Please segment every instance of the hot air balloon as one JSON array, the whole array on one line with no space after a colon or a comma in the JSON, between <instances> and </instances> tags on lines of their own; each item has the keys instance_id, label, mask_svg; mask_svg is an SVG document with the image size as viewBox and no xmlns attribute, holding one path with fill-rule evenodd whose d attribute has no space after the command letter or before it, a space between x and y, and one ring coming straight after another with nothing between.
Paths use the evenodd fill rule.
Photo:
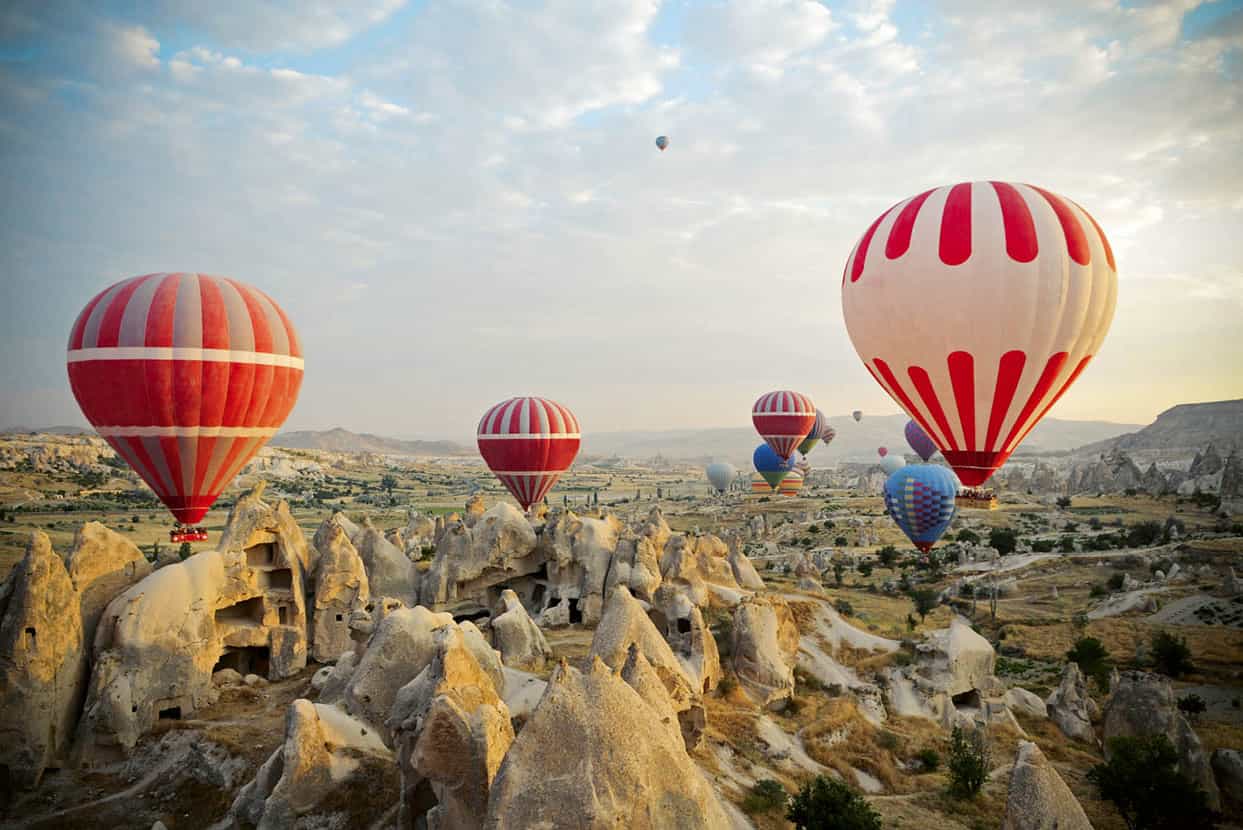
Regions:
<instances>
[{"instance_id":1,"label":"hot air balloon","mask_svg":"<svg viewBox=\"0 0 1243 830\"><path fill-rule=\"evenodd\" d=\"M487 465L525 510L542 499L564 471L573 463L580 446L580 430L578 420L567 407L553 401L538 397L514 397L495 405L485 412L478 425L477 440L480 453Z\"/></svg>"},{"instance_id":2,"label":"hot air balloon","mask_svg":"<svg viewBox=\"0 0 1243 830\"><path fill-rule=\"evenodd\" d=\"M910 447L925 463L936 453L936 446L919 425L913 420L909 420L904 429L905 436Z\"/></svg>"},{"instance_id":3,"label":"hot air balloon","mask_svg":"<svg viewBox=\"0 0 1243 830\"><path fill-rule=\"evenodd\" d=\"M751 493L767 494L771 493L774 489L760 473L756 472L751 475Z\"/></svg>"},{"instance_id":4,"label":"hot air balloon","mask_svg":"<svg viewBox=\"0 0 1243 830\"><path fill-rule=\"evenodd\" d=\"M863 412L860 410L854 410L852 413L852 417L856 422L860 422L863 415Z\"/></svg>"},{"instance_id":5,"label":"hot air balloon","mask_svg":"<svg viewBox=\"0 0 1243 830\"><path fill-rule=\"evenodd\" d=\"M669 144L669 140L666 136L662 135L657 137L655 141L656 145L662 152L666 149Z\"/></svg>"},{"instance_id":6,"label":"hot air balloon","mask_svg":"<svg viewBox=\"0 0 1243 830\"><path fill-rule=\"evenodd\" d=\"M804 455L800 454L794 464L794 469L805 479L809 474L811 470L811 466Z\"/></svg>"},{"instance_id":7,"label":"hot air balloon","mask_svg":"<svg viewBox=\"0 0 1243 830\"><path fill-rule=\"evenodd\" d=\"M1101 346L1113 316L1118 286L1113 251L1096 221L1074 202L1031 185L978 181L939 188L900 202L876 219L860 239L847 262L842 282L843 313L855 349L874 378L930 437L966 486L984 483L1079 376Z\"/></svg>"},{"instance_id":8,"label":"hot air balloon","mask_svg":"<svg viewBox=\"0 0 1243 830\"><path fill-rule=\"evenodd\" d=\"M224 488L281 426L296 402L303 374L303 360L297 333L282 309L267 294L235 280L192 273L158 273L121 280L93 297L72 326L67 355L69 381L74 395L88 421L167 506L179 525L171 534L175 541L198 541L207 538L202 529L183 530L181 526L198 524Z\"/></svg>"},{"instance_id":9,"label":"hot air balloon","mask_svg":"<svg viewBox=\"0 0 1243 830\"><path fill-rule=\"evenodd\" d=\"M831 430L822 411L817 408L815 411L815 419L812 427L804 439L798 446L798 451L804 455L810 452L824 437L826 430Z\"/></svg>"},{"instance_id":10,"label":"hot air balloon","mask_svg":"<svg viewBox=\"0 0 1243 830\"><path fill-rule=\"evenodd\" d=\"M881 446L877 448L877 453L879 457L883 458L888 455L888 450L886 446Z\"/></svg>"},{"instance_id":11,"label":"hot air balloon","mask_svg":"<svg viewBox=\"0 0 1243 830\"><path fill-rule=\"evenodd\" d=\"M721 462L717 462L708 465L705 471L708 478L713 487L720 493L725 493L737 476L737 470L733 465Z\"/></svg>"},{"instance_id":12,"label":"hot air balloon","mask_svg":"<svg viewBox=\"0 0 1243 830\"><path fill-rule=\"evenodd\" d=\"M891 474L884 485L884 499L888 513L918 549L926 553L948 528L955 514L955 485L949 470L940 465L907 465Z\"/></svg>"},{"instance_id":13,"label":"hot air balloon","mask_svg":"<svg viewBox=\"0 0 1243 830\"><path fill-rule=\"evenodd\" d=\"M886 474L891 474L905 465L905 460L900 456L892 455L881 458L880 465Z\"/></svg>"},{"instance_id":14,"label":"hot air balloon","mask_svg":"<svg viewBox=\"0 0 1243 830\"><path fill-rule=\"evenodd\" d=\"M778 486L778 494L784 496L797 496L803 487L804 481L804 477L797 471L791 471L786 477L782 479Z\"/></svg>"},{"instance_id":15,"label":"hot air balloon","mask_svg":"<svg viewBox=\"0 0 1243 830\"><path fill-rule=\"evenodd\" d=\"M808 396L790 391L775 391L762 396L754 403L752 414L753 424L758 432L781 459L788 459L812 429L816 418L816 409Z\"/></svg>"},{"instance_id":16,"label":"hot air balloon","mask_svg":"<svg viewBox=\"0 0 1243 830\"><path fill-rule=\"evenodd\" d=\"M771 489L776 489L781 480L793 469L793 461L789 459L783 459L767 444L761 444L755 450L753 456L753 462L757 471L769 484Z\"/></svg>"}]
</instances>

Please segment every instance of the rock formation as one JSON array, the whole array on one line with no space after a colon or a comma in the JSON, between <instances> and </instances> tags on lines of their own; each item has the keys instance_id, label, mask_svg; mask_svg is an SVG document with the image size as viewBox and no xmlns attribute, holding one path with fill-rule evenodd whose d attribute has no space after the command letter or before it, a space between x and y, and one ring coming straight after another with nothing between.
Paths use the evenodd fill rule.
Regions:
<instances>
[{"instance_id":1,"label":"rock formation","mask_svg":"<svg viewBox=\"0 0 1243 830\"><path fill-rule=\"evenodd\" d=\"M37 786L45 769L58 761L64 754L73 732L84 685L83 631L78 594L63 563L42 531L33 531L24 557L0 592L0 781L9 780L23 789Z\"/></svg>"},{"instance_id":2,"label":"rock formation","mask_svg":"<svg viewBox=\"0 0 1243 830\"><path fill-rule=\"evenodd\" d=\"M1033 718L1048 718L1047 704L1037 695L1025 689L1014 687L1005 692L1004 702L1011 711Z\"/></svg>"},{"instance_id":3,"label":"rock formation","mask_svg":"<svg viewBox=\"0 0 1243 830\"><path fill-rule=\"evenodd\" d=\"M736 535L729 540L729 563L736 582L743 589L754 591L765 591L765 584L753 565L743 551L741 541Z\"/></svg>"},{"instance_id":4,"label":"rock formation","mask_svg":"<svg viewBox=\"0 0 1243 830\"><path fill-rule=\"evenodd\" d=\"M1183 714L1177 709L1175 697L1169 680L1160 676L1140 671L1120 672L1111 686L1112 693L1104 708L1104 733L1106 757L1110 754L1109 741L1116 737L1164 734L1178 753L1180 772L1203 788L1208 795L1209 804L1215 809L1220 809L1220 799L1209 758L1196 734Z\"/></svg>"},{"instance_id":5,"label":"rock formation","mask_svg":"<svg viewBox=\"0 0 1243 830\"><path fill-rule=\"evenodd\" d=\"M405 553L385 538L383 534L367 518L362 528L352 542L362 560L368 579L370 592L375 595L396 598L409 607L416 605L419 594L417 581L418 571Z\"/></svg>"},{"instance_id":6,"label":"rock formation","mask_svg":"<svg viewBox=\"0 0 1243 830\"><path fill-rule=\"evenodd\" d=\"M1059 686L1045 701L1049 717L1068 738L1091 743L1095 743L1095 735L1092 728L1092 722L1098 714L1098 707L1089 694L1086 679L1076 663L1070 662L1064 667Z\"/></svg>"},{"instance_id":7,"label":"rock formation","mask_svg":"<svg viewBox=\"0 0 1243 830\"><path fill-rule=\"evenodd\" d=\"M542 563L535 554L536 534L527 519L512 505L502 501L490 509L469 528L461 522L447 523L436 545L436 553L430 568L423 576L420 587L420 602L429 607L461 607L473 610L488 610L510 580L535 575ZM530 590L534 593L536 582L528 579ZM495 595L489 599L490 589Z\"/></svg>"},{"instance_id":8,"label":"rock formation","mask_svg":"<svg viewBox=\"0 0 1243 830\"><path fill-rule=\"evenodd\" d=\"M1092 826L1077 799L1034 742L1020 741L1010 781L1006 810L1001 830L1092 830Z\"/></svg>"},{"instance_id":9,"label":"rock formation","mask_svg":"<svg viewBox=\"0 0 1243 830\"><path fill-rule=\"evenodd\" d=\"M730 827L730 820L717 796L671 732L654 715L641 696L600 660L595 658L584 674L562 662L554 671L543 698L502 762L491 789L485 826L489 830L538 827L548 830L627 827L685 829Z\"/></svg>"},{"instance_id":10,"label":"rock formation","mask_svg":"<svg viewBox=\"0 0 1243 830\"><path fill-rule=\"evenodd\" d=\"M623 680L634 689L655 714L656 719L684 746L684 741L677 713L662 681L636 644L631 644L621 675Z\"/></svg>"},{"instance_id":11,"label":"rock formation","mask_svg":"<svg viewBox=\"0 0 1243 830\"><path fill-rule=\"evenodd\" d=\"M238 500L230 514L218 551L206 551L154 572L125 590L108 604L98 627L94 645L95 658L75 749L82 761L103 760L129 750L159 718L182 718L216 698L210 676L219 669L233 668L243 675L259 674L271 679L285 678L305 667L307 626L303 590L306 543L283 501L275 509L261 501L262 485Z\"/></svg>"},{"instance_id":12,"label":"rock formation","mask_svg":"<svg viewBox=\"0 0 1243 830\"><path fill-rule=\"evenodd\" d=\"M662 585L655 598L657 609L649 614L655 619L664 618L664 636L693 684L705 694L716 687L722 675L719 652L715 639L705 622L701 611L686 595L671 585Z\"/></svg>"},{"instance_id":13,"label":"rock formation","mask_svg":"<svg viewBox=\"0 0 1243 830\"><path fill-rule=\"evenodd\" d=\"M552 652L543 633L530 617L516 594L510 588L502 591L500 603L503 610L492 618L490 625L493 645L500 653L502 662L507 666L528 671L539 671L543 669L547 660L551 658Z\"/></svg>"},{"instance_id":14,"label":"rock formation","mask_svg":"<svg viewBox=\"0 0 1243 830\"><path fill-rule=\"evenodd\" d=\"M781 707L793 695L794 687L793 667L799 647L799 633L792 614L784 600L771 595L760 595L743 600L735 609L733 634L732 657L734 671L746 693L761 706Z\"/></svg>"},{"instance_id":15,"label":"rock formation","mask_svg":"<svg viewBox=\"0 0 1243 830\"><path fill-rule=\"evenodd\" d=\"M152 566L130 540L97 522L87 522L75 534L74 547L66 558L66 567L75 589L79 594L85 648L84 659L89 654L98 622L111 599L152 572Z\"/></svg>"},{"instance_id":16,"label":"rock formation","mask_svg":"<svg viewBox=\"0 0 1243 830\"><path fill-rule=\"evenodd\" d=\"M1243 805L1243 751L1229 749L1216 749L1211 756L1211 765L1215 775L1215 779L1221 794Z\"/></svg>"},{"instance_id":17,"label":"rock formation","mask_svg":"<svg viewBox=\"0 0 1243 830\"><path fill-rule=\"evenodd\" d=\"M332 662L353 647L349 626L350 614L357 608L365 606L370 597L370 587L363 561L341 525L328 519L315 534L315 547L318 552L318 568L314 607L311 657L321 663Z\"/></svg>"},{"instance_id":18,"label":"rock formation","mask_svg":"<svg viewBox=\"0 0 1243 830\"><path fill-rule=\"evenodd\" d=\"M661 562L662 584L676 587L686 593L697 606L707 606L710 586L720 586L727 590L731 599L737 597L739 587L728 559L729 549L720 539L712 535L693 537L677 534L672 536L666 546Z\"/></svg>"}]
</instances>

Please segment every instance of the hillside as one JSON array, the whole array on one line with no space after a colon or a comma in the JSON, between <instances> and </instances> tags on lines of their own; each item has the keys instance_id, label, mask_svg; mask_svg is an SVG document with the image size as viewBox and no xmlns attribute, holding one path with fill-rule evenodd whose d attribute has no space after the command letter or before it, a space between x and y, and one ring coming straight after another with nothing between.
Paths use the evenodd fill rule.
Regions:
<instances>
[{"instance_id":1,"label":"hillside","mask_svg":"<svg viewBox=\"0 0 1243 830\"><path fill-rule=\"evenodd\" d=\"M1233 447L1243 447L1243 399L1177 405L1161 413L1152 424L1139 430L1080 447L1076 453L1094 454L1116 449L1124 451L1151 450L1200 450L1212 443L1220 452Z\"/></svg>"},{"instance_id":2,"label":"hillside","mask_svg":"<svg viewBox=\"0 0 1243 830\"><path fill-rule=\"evenodd\" d=\"M469 455L474 451L452 441L401 440L364 433L355 433L339 427L322 431L296 431L278 434L270 442L271 446L288 448L357 453L364 452L395 455L439 456Z\"/></svg>"}]
</instances>

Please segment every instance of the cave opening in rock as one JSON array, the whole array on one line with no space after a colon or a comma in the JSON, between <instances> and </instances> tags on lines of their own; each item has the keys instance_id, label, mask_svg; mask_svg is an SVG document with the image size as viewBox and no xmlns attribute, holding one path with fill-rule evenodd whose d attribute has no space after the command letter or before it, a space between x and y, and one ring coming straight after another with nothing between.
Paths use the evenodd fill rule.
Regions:
<instances>
[{"instance_id":1,"label":"cave opening in rock","mask_svg":"<svg viewBox=\"0 0 1243 830\"><path fill-rule=\"evenodd\" d=\"M453 618L456 624L467 621L474 622L481 620L487 621L490 617L490 613L486 608L473 611L465 612L454 614Z\"/></svg>"},{"instance_id":2,"label":"cave opening in rock","mask_svg":"<svg viewBox=\"0 0 1243 830\"><path fill-rule=\"evenodd\" d=\"M690 633L692 629L690 618L677 618L676 623L676 631L683 634Z\"/></svg>"},{"instance_id":3,"label":"cave opening in rock","mask_svg":"<svg viewBox=\"0 0 1243 830\"><path fill-rule=\"evenodd\" d=\"M178 705L158 710L158 720L179 720L182 718L181 707Z\"/></svg>"},{"instance_id":4,"label":"cave opening in rock","mask_svg":"<svg viewBox=\"0 0 1243 830\"><path fill-rule=\"evenodd\" d=\"M261 543L245 549L247 564L252 567L260 567L273 565L275 561L275 543Z\"/></svg>"},{"instance_id":5,"label":"cave opening in rock","mask_svg":"<svg viewBox=\"0 0 1243 830\"><path fill-rule=\"evenodd\" d=\"M27 638L27 646L32 649L36 646L36 629L33 627L26 627L24 632Z\"/></svg>"},{"instance_id":6,"label":"cave opening in rock","mask_svg":"<svg viewBox=\"0 0 1243 830\"><path fill-rule=\"evenodd\" d=\"M960 709L964 708L977 709L981 708L981 697L978 690L972 689L965 692L952 696L952 702L955 707Z\"/></svg>"},{"instance_id":7,"label":"cave opening in rock","mask_svg":"<svg viewBox=\"0 0 1243 830\"><path fill-rule=\"evenodd\" d=\"M244 625L262 625L264 616L263 597L254 597L237 603L233 605L220 608L215 611L215 621L219 624Z\"/></svg>"},{"instance_id":8,"label":"cave opening in rock","mask_svg":"<svg viewBox=\"0 0 1243 830\"><path fill-rule=\"evenodd\" d=\"M270 649L266 647L226 647L213 669L213 673L225 669L233 669L244 677L248 674L254 674L267 678L270 666Z\"/></svg>"},{"instance_id":9,"label":"cave opening in rock","mask_svg":"<svg viewBox=\"0 0 1243 830\"><path fill-rule=\"evenodd\" d=\"M288 569L275 569L275 570L259 572L258 584L265 589L288 590L292 590L292 571Z\"/></svg>"},{"instance_id":10,"label":"cave opening in rock","mask_svg":"<svg viewBox=\"0 0 1243 830\"><path fill-rule=\"evenodd\" d=\"M532 589L530 605L536 612L542 610L544 599L546 595L546 585L541 582L536 582Z\"/></svg>"},{"instance_id":11,"label":"cave opening in rock","mask_svg":"<svg viewBox=\"0 0 1243 830\"><path fill-rule=\"evenodd\" d=\"M278 617L278 625L287 625L289 616L288 611L289 610L287 606L282 605L277 607Z\"/></svg>"},{"instance_id":12,"label":"cave opening in rock","mask_svg":"<svg viewBox=\"0 0 1243 830\"><path fill-rule=\"evenodd\" d=\"M579 600L576 598L571 598L568 600L569 606L569 620L570 624L581 624L583 619L582 613L579 607Z\"/></svg>"}]
</instances>

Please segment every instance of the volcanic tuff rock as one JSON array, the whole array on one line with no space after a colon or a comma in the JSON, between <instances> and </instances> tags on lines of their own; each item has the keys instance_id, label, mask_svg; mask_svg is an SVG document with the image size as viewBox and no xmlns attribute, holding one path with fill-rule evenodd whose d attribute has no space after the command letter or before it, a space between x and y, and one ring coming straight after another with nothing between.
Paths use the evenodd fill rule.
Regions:
<instances>
[{"instance_id":1,"label":"volcanic tuff rock","mask_svg":"<svg viewBox=\"0 0 1243 830\"><path fill-rule=\"evenodd\" d=\"M1020 740L1010 782L1006 810L1001 830L1093 830L1083 809L1068 786L1034 743Z\"/></svg>"},{"instance_id":2,"label":"volcanic tuff rock","mask_svg":"<svg viewBox=\"0 0 1243 830\"><path fill-rule=\"evenodd\" d=\"M470 601L483 610L488 608L487 589L518 577L534 574L541 565L540 557L536 555L536 533L527 520L513 505L502 502L490 508L471 528L460 522L447 523L437 542L436 553L430 568L422 577L419 595L424 606L435 607Z\"/></svg>"},{"instance_id":3,"label":"volcanic tuff rock","mask_svg":"<svg viewBox=\"0 0 1243 830\"><path fill-rule=\"evenodd\" d=\"M331 519L326 520L315 535L315 547L318 552L318 568L314 608L311 657L321 663L331 662L353 647L349 626L349 618L353 610L365 606L370 597L370 587L363 560L347 536L342 526Z\"/></svg>"},{"instance_id":4,"label":"volcanic tuff rock","mask_svg":"<svg viewBox=\"0 0 1243 830\"><path fill-rule=\"evenodd\" d=\"M429 827L480 828L486 811L490 785L514 738L509 709L501 699L489 674L476 660L460 628L450 625L434 631L435 654L429 665L399 691L388 726L393 731L398 746L402 785L401 805L398 826L413 827L422 816Z\"/></svg>"},{"instance_id":5,"label":"volcanic tuff rock","mask_svg":"<svg viewBox=\"0 0 1243 830\"><path fill-rule=\"evenodd\" d=\"M729 561L735 580L741 588L754 591L765 591L765 584L752 563L743 551L741 540L735 533L728 541L729 547Z\"/></svg>"},{"instance_id":6,"label":"volcanic tuff rock","mask_svg":"<svg viewBox=\"0 0 1243 830\"><path fill-rule=\"evenodd\" d=\"M396 598L409 607L416 605L419 594L417 569L404 552L384 537L383 533L374 526L369 518L364 520L364 525L352 542L362 560L368 579L370 591L376 595Z\"/></svg>"},{"instance_id":7,"label":"volcanic tuff rock","mask_svg":"<svg viewBox=\"0 0 1243 830\"><path fill-rule=\"evenodd\" d=\"M1046 718L1048 714L1047 704L1037 695L1025 689L1014 687L1007 691L1004 697L1004 702L1011 711L1035 718Z\"/></svg>"},{"instance_id":8,"label":"volcanic tuff rock","mask_svg":"<svg viewBox=\"0 0 1243 830\"><path fill-rule=\"evenodd\" d=\"M1177 707L1175 698L1169 679L1141 671L1120 672L1111 685L1111 695L1104 708L1104 731L1106 758L1110 755L1109 741L1115 737L1163 734L1169 739L1179 756L1179 770L1206 791L1211 807L1220 809L1220 798L1208 756L1195 732Z\"/></svg>"},{"instance_id":9,"label":"volcanic tuff rock","mask_svg":"<svg viewBox=\"0 0 1243 830\"><path fill-rule=\"evenodd\" d=\"M794 667L799 647L799 634L793 615L785 601L773 595L758 595L743 600L735 609L734 618L732 657L734 670L743 688L759 705L780 707L794 694Z\"/></svg>"},{"instance_id":10,"label":"volcanic tuff rock","mask_svg":"<svg viewBox=\"0 0 1243 830\"><path fill-rule=\"evenodd\" d=\"M717 537L710 534L697 537L690 537L679 534L672 536L666 546L661 562L662 584L675 586L684 591L696 605L702 607L707 605L709 596L709 585L718 585L737 592L738 586L728 560L729 548Z\"/></svg>"},{"instance_id":11,"label":"volcanic tuff rock","mask_svg":"<svg viewBox=\"0 0 1243 830\"><path fill-rule=\"evenodd\" d=\"M973 630L962 617L955 617L948 628L931 631L926 640L916 646L916 659L920 673L936 687L952 696L972 691L988 691L995 683L993 673L996 656L991 643Z\"/></svg>"},{"instance_id":12,"label":"volcanic tuff rock","mask_svg":"<svg viewBox=\"0 0 1243 830\"><path fill-rule=\"evenodd\" d=\"M63 755L73 731L84 684L83 632L78 596L63 563L42 531L33 531L26 553L0 593L0 772L7 772L18 787L37 787L45 768Z\"/></svg>"},{"instance_id":13,"label":"volcanic tuff rock","mask_svg":"<svg viewBox=\"0 0 1243 830\"><path fill-rule=\"evenodd\" d=\"M510 748L493 783L484 826L490 830L537 827L547 830L626 827L638 830L712 828L730 827L730 821L720 801L671 731L657 719L641 696L600 660L595 658L583 674L562 662L554 671L541 702Z\"/></svg>"},{"instance_id":14,"label":"volcanic tuff rock","mask_svg":"<svg viewBox=\"0 0 1243 830\"><path fill-rule=\"evenodd\" d=\"M502 592L500 603L503 611L492 618L490 625L494 647L500 652L502 661L507 666L532 671L543 670L546 661L552 657L552 652L543 633L530 617L516 594L509 588Z\"/></svg>"},{"instance_id":15,"label":"volcanic tuff rock","mask_svg":"<svg viewBox=\"0 0 1243 830\"><path fill-rule=\"evenodd\" d=\"M699 608L693 604L687 595L671 585L662 585L655 599L655 608L648 615L658 623L660 616L664 617L664 636L695 686L705 693L716 687L722 675L719 653L714 636L707 626Z\"/></svg>"},{"instance_id":16,"label":"volcanic tuff rock","mask_svg":"<svg viewBox=\"0 0 1243 830\"><path fill-rule=\"evenodd\" d=\"M549 607L556 603L565 610L566 618L559 620L545 612L544 621L553 624L575 622L569 612L573 602L584 624L591 625L599 621L602 611L604 590L610 566L623 529L621 521L614 514L606 513L603 518L580 518L571 511L553 511L545 525L539 545L547 570Z\"/></svg>"},{"instance_id":17,"label":"volcanic tuff rock","mask_svg":"<svg viewBox=\"0 0 1243 830\"><path fill-rule=\"evenodd\" d=\"M1217 749L1212 753L1211 764L1221 793L1237 802L1243 803L1243 751L1227 749Z\"/></svg>"},{"instance_id":18,"label":"volcanic tuff rock","mask_svg":"<svg viewBox=\"0 0 1243 830\"><path fill-rule=\"evenodd\" d=\"M97 522L87 522L75 534L74 547L66 558L66 565L70 578L79 594L85 647L83 656L88 658L97 625L107 604L119 593L152 572L152 566L130 540Z\"/></svg>"},{"instance_id":19,"label":"volcanic tuff rock","mask_svg":"<svg viewBox=\"0 0 1243 830\"><path fill-rule=\"evenodd\" d=\"M621 672L622 679L635 690L654 712L657 719L679 742L685 744L677 713L662 681L637 645L632 643L629 648L626 661Z\"/></svg>"},{"instance_id":20,"label":"volcanic tuff rock","mask_svg":"<svg viewBox=\"0 0 1243 830\"><path fill-rule=\"evenodd\" d=\"M160 716L183 717L216 698L210 675L219 668L233 668L244 674L264 671L270 680L286 677L305 667L307 630L303 591L303 563L307 561L306 542L283 501L274 508L261 501L262 485L236 502L221 537L221 550L202 552L150 574L114 598L105 609L96 633L94 665L74 752L85 761L129 751Z\"/></svg>"},{"instance_id":21,"label":"volcanic tuff rock","mask_svg":"<svg viewBox=\"0 0 1243 830\"><path fill-rule=\"evenodd\" d=\"M1087 682L1078 665L1072 662L1066 665L1063 671L1059 686L1045 701L1049 717L1067 737L1090 743L1096 741L1092 726L1092 721L1097 714L1097 706L1088 693Z\"/></svg>"}]
</instances>

